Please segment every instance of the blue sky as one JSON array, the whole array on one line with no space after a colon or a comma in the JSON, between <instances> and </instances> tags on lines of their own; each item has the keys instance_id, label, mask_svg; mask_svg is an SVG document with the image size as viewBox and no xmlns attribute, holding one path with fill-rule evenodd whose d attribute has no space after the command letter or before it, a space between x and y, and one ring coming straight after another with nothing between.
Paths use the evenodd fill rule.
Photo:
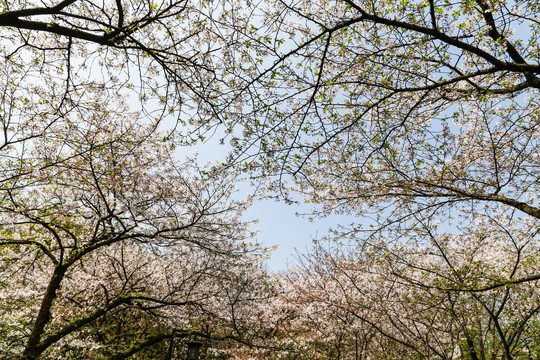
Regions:
<instances>
[{"instance_id":1,"label":"blue sky","mask_svg":"<svg viewBox=\"0 0 540 360\"><path fill-rule=\"evenodd\" d=\"M306 212L310 210L310 205L288 205L282 202L277 202L273 200L264 200L256 203L246 212L245 216L246 220L255 219L259 219L259 223L256 226L261 229L257 240L265 246L279 245L279 248L274 252L272 257L267 263L270 269L276 271L285 270L288 262L294 264L297 251L304 253L312 247L313 239L320 239L327 233L329 228L336 228L339 223L345 225L350 223L356 219L350 216L341 216L335 215L320 219L316 219L312 221L304 217L296 216L296 212Z\"/></svg>"}]
</instances>

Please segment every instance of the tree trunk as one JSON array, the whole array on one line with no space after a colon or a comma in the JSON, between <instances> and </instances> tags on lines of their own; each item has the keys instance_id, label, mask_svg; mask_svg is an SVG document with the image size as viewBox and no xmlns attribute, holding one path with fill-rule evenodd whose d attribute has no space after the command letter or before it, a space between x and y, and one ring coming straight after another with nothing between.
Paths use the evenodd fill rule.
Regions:
<instances>
[{"instance_id":1,"label":"tree trunk","mask_svg":"<svg viewBox=\"0 0 540 360\"><path fill-rule=\"evenodd\" d=\"M45 327L50 320L51 310L52 305L64 276L66 269L63 265L58 265L55 269L50 280L42 301L41 306L24 351L20 359L29 360L35 359L47 348L40 347L38 346Z\"/></svg>"}]
</instances>

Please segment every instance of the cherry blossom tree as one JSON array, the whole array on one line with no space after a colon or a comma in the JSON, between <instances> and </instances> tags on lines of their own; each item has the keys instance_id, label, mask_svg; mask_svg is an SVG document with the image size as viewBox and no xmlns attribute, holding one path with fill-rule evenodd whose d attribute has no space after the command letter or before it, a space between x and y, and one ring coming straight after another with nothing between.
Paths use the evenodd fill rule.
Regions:
<instances>
[{"instance_id":1,"label":"cherry blossom tree","mask_svg":"<svg viewBox=\"0 0 540 360\"><path fill-rule=\"evenodd\" d=\"M478 216L489 216L504 212L513 217L521 216L524 222L537 221L540 216L538 200L538 95L540 67L538 60L538 4L533 1L467 1L454 3L443 1L276 1L262 4L248 31L244 31L243 58L231 68L243 93L244 108L230 115L229 127L241 124L244 133L230 139L236 150L232 157L255 177L272 177L270 188L292 201L297 199L288 192L299 193L316 207L315 212L324 215L334 212L370 217L370 227L351 226L338 235L366 238L380 231L396 231L386 235L399 240L428 218L432 227L439 222L458 231L457 224L472 224Z\"/></svg>"},{"instance_id":2,"label":"cherry blossom tree","mask_svg":"<svg viewBox=\"0 0 540 360\"><path fill-rule=\"evenodd\" d=\"M216 47L220 40L212 4L187 1L97 1L77 0L39 1L24 1L3 2L1 7L3 84L5 88L3 121L6 125L4 140L13 140L14 132L8 125L20 124L19 117L46 112L53 118L64 116L77 107L87 104L90 88L111 94L131 95L140 101L147 119L158 119L168 115L188 123L188 116L194 122L210 113L220 115L213 110L218 104L217 94L225 98L224 89L219 90L218 65Z\"/></svg>"},{"instance_id":3,"label":"cherry blossom tree","mask_svg":"<svg viewBox=\"0 0 540 360\"><path fill-rule=\"evenodd\" d=\"M271 178L269 189L293 202L300 193L320 216L336 213L358 216L359 224L338 228L331 236L340 242L351 240L357 250L351 255L345 249L308 254L305 267L292 275L291 288L296 286L297 310L309 309L303 327L312 331L312 350L320 346L328 357L354 358L358 342L368 344L363 356L374 358L533 358L538 345L530 334L536 333L539 301L535 291L540 275L536 264L540 208L538 201L538 97L540 66L538 3L534 1L354 1L284 1L262 3L250 31L244 31L243 61L231 67L243 92L244 108L229 116L229 127L241 125L243 133L230 139L236 151L231 157L256 178Z\"/></svg>"},{"instance_id":4,"label":"cherry blossom tree","mask_svg":"<svg viewBox=\"0 0 540 360\"><path fill-rule=\"evenodd\" d=\"M202 119L221 117L221 103L229 102L227 90L219 76L223 62L218 55L229 52L217 28L216 14L225 12L227 5L182 1L22 1L0 3L0 80L2 96L0 102L0 230L1 322L0 338L2 357L26 359L49 358L157 358L166 353L170 338L196 336L206 340L203 351L228 351L215 345L218 341L248 342L245 326L250 315L249 306L268 296L264 270L258 266L264 257L264 251L246 241L252 235L240 215L249 202L233 197L234 176L219 164L201 168L194 157L183 162L175 159L176 127L202 123Z\"/></svg>"},{"instance_id":5,"label":"cherry blossom tree","mask_svg":"<svg viewBox=\"0 0 540 360\"><path fill-rule=\"evenodd\" d=\"M0 4L1 47L0 55L0 115L1 131L0 156L4 165L0 180L1 187L9 188L11 179L26 172L24 151L28 151L27 140L51 137L48 133L56 122L63 122L72 117L92 116L91 112L127 112L142 123L166 126L171 132L162 136L175 140L175 128L191 124L197 127L204 119L222 117L221 102L228 102L227 88L221 80L220 55L229 52L217 28L221 5L186 1L97 1L75 0L41 1L8 1Z\"/></svg>"},{"instance_id":6,"label":"cherry blossom tree","mask_svg":"<svg viewBox=\"0 0 540 360\"><path fill-rule=\"evenodd\" d=\"M416 240L397 244L378 242L372 245L346 247L333 243L319 244L314 252L304 256L300 265L291 271L286 298L294 304L311 331L311 346L318 346L321 353L332 358L351 359L387 358L398 359L529 359L537 357L539 346L536 336L540 309L538 280L529 280L502 287L495 284L510 279L527 278L538 271L538 239L534 236L537 230L525 231L519 226L515 229L510 218L503 227L485 218L485 223L479 228L469 228L460 234L420 234Z\"/></svg>"},{"instance_id":7,"label":"cherry blossom tree","mask_svg":"<svg viewBox=\"0 0 540 360\"><path fill-rule=\"evenodd\" d=\"M263 260L262 251L246 241L252 234L239 218L247 203L232 199L233 185L230 176L220 165L201 170L193 159L180 162L174 158L174 146L152 125L144 125L129 117L113 117L107 112L99 116L55 122L50 129L57 137L37 139L25 154L34 168L11 181L10 190L3 190L0 215L2 226L0 245L2 286L1 291L2 332L1 336L3 357L27 359L46 358L109 358L122 359L140 353L148 358L166 354L166 342L174 333L179 338L190 336L240 338L242 326L231 326L235 317L243 318L230 309L239 308L264 295L264 271L255 266Z\"/></svg>"},{"instance_id":8,"label":"cherry blossom tree","mask_svg":"<svg viewBox=\"0 0 540 360\"><path fill-rule=\"evenodd\" d=\"M366 167L385 155L387 159L383 164L406 154L416 159L420 150L437 157L424 159L423 167L407 161L412 170L426 171L444 159L434 145L445 146L447 159L467 149L450 148L454 141L476 134L491 133L493 146L507 143L513 138L501 138L504 129L529 130L518 127L524 122L534 124L535 112L525 110L536 108L534 94L539 85L536 76L540 71L536 44L537 26L535 3L526 1L509 5L502 1L486 3L480 1L467 3L403 2L397 4L345 0L334 2L295 2L277 1L262 9L265 23L258 25L261 42L268 41L269 34L275 32L277 40L256 50L269 57L252 78L246 77L243 84L250 95L245 102L259 107L242 119L248 139L234 139L242 149L257 137L260 154L280 161L279 171L305 177L318 160L329 167L340 164L343 172L355 163ZM502 177L506 156L500 159L493 155L485 159L500 163L498 176ZM251 70L250 61L256 62L255 53L246 48L246 69ZM341 150L342 162L331 157L331 150ZM413 152L413 145L424 146L433 146ZM280 139L273 142L265 137L270 134ZM496 183L483 186L487 190L498 187ZM259 114L258 121L249 121L252 114ZM234 68L237 72L246 71L240 64ZM519 137L525 142L529 133L525 132ZM251 164L263 167L269 164L263 162ZM469 146L482 145L478 139Z\"/></svg>"}]
</instances>

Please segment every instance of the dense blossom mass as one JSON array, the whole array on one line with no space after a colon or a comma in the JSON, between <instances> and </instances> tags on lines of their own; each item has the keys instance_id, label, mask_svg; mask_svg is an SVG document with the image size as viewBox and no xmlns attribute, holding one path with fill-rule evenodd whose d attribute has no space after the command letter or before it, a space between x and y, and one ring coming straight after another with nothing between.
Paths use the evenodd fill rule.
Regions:
<instances>
[{"instance_id":1,"label":"dense blossom mass","mask_svg":"<svg viewBox=\"0 0 540 360\"><path fill-rule=\"evenodd\" d=\"M0 4L0 357L8 359L146 359L185 357L185 339L201 340L201 359L536 359L540 354L539 180L540 1L304 0L225 1L157 0L16 0ZM287 271L273 274L262 265L269 252L257 244L251 226L241 215L258 195L311 203L315 218L336 213L357 216L358 223L337 227ZM232 151L225 162L201 165L195 156L182 156L212 135ZM262 192L243 200L234 190L235 183L248 176Z\"/></svg>"}]
</instances>

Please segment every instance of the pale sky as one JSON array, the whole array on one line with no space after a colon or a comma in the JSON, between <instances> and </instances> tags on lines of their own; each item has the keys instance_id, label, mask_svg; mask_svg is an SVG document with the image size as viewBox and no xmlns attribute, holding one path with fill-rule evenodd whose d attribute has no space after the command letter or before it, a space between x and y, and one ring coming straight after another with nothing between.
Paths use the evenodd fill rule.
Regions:
<instances>
[{"instance_id":1,"label":"pale sky","mask_svg":"<svg viewBox=\"0 0 540 360\"><path fill-rule=\"evenodd\" d=\"M312 239L320 239L327 233L329 228L336 228L339 223L347 225L356 219L350 216L339 216L335 215L322 219L315 219L312 223L307 219L295 215L297 211L308 212L311 205L298 206L290 205L272 200L265 200L254 204L245 214L246 220L258 218L260 223L256 225L261 230L258 239L264 246L268 246L279 245L279 249L275 250L272 257L268 263L269 268L274 271L285 270L287 266L287 262L294 263L296 255L295 249L302 253L304 253L312 247Z\"/></svg>"}]
</instances>

